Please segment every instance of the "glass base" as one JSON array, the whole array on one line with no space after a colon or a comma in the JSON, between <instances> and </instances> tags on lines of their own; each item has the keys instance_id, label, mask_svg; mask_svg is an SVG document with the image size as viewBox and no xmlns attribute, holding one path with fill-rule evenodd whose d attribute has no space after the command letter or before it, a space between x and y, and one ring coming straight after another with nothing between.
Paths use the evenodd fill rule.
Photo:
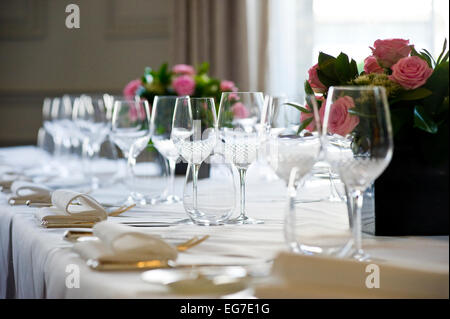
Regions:
<instances>
[{"instance_id":1,"label":"glass base","mask_svg":"<svg viewBox=\"0 0 450 319\"><path fill-rule=\"evenodd\" d=\"M362 250L357 250L359 251L355 251L350 257L351 258L361 262L364 262L371 261L371 256Z\"/></svg>"},{"instance_id":2,"label":"glass base","mask_svg":"<svg viewBox=\"0 0 450 319\"><path fill-rule=\"evenodd\" d=\"M127 198L119 202L118 205L125 205L129 206L134 204L137 206L147 206L152 204L150 199L147 198L142 194L134 192L133 192L129 194Z\"/></svg>"},{"instance_id":3,"label":"glass base","mask_svg":"<svg viewBox=\"0 0 450 319\"><path fill-rule=\"evenodd\" d=\"M255 219L252 218L245 215L244 216L240 215L240 216L234 219L229 220L225 223L230 224L263 224L264 222L263 220Z\"/></svg>"},{"instance_id":4,"label":"glass base","mask_svg":"<svg viewBox=\"0 0 450 319\"><path fill-rule=\"evenodd\" d=\"M160 195L155 198L151 199L151 203L154 204L171 204L180 203L181 201L181 200L178 196L174 195Z\"/></svg>"}]
</instances>

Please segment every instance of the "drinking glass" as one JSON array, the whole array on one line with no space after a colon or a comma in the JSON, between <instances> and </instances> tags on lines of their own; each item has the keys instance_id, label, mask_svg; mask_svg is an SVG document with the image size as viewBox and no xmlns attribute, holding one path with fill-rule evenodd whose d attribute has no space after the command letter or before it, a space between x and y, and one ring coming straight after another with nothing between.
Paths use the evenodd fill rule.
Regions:
<instances>
[{"instance_id":1,"label":"drinking glass","mask_svg":"<svg viewBox=\"0 0 450 319\"><path fill-rule=\"evenodd\" d=\"M353 216L353 233L355 249L351 256L360 261L367 260L370 256L363 251L362 244L361 213L363 202L363 193L371 184L385 169L391 160L393 151L393 142L389 108L384 87L366 87L344 86L342 87L330 87L327 98L323 129L327 144L326 155L328 160L340 176L347 188L351 202L348 206L353 211L348 214Z\"/></svg>"},{"instance_id":2,"label":"drinking glass","mask_svg":"<svg viewBox=\"0 0 450 319\"><path fill-rule=\"evenodd\" d=\"M269 103L268 121L270 125L266 148L267 152L266 158L276 173L287 184L287 204L285 214L284 231L285 239L290 249L295 253L308 254L332 255L337 254L347 247L351 237L350 228L347 215L342 213L344 205L335 205L331 207L329 202L325 202L326 206L319 201L305 200L297 200L298 196L309 191L306 182L314 172L314 168L321 158L322 150L321 126L317 100L314 95L307 95L305 99L301 104L291 103L292 99L284 98L275 98Z\"/></svg>"},{"instance_id":3,"label":"drinking glass","mask_svg":"<svg viewBox=\"0 0 450 319\"><path fill-rule=\"evenodd\" d=\"M124 181L130 185L134 185L134 167L136 163L136 158L147 146L151 136L150 127L150 116L149 105L146 100L135 98L137 99L115 99L112 118L111 133L111 139L120 149L127 160L127 173ZM128 203L135 203L141 205L147 204L143 194L131 190L127 200Z\"/></svg>"},{"instance_id":4,"label":"drinking glass","mask_svg":"<svg viewBox=\"0 0 450 319\"><path fill-rule=\"evenodd\" d=\"M67 117L59 121L59 125L65 132L65 139L64 144L68 151L69 159L71 159L73 163L70 164L76 166L80 163L76 162L80 159L82 154L82 138L80 134L78 129L73 120L73 109L77 107L81 102L81 97L77 95L72 95L66 94L62 96L61 101L63 107L69 114Z\"/></svg>"},{"instance_id":5,"label":"drinking glass","mask_svg":"<svg viewBox=\"0 0 450 319\"><path fill-rule=\"evenodd\" d=\"M216 110L213 98L202 98L178 97L176 101L172 125L171 138L179 154L188 164L188 170L192 168L192 194L193 202L191 207L184 207L190 218L196 223L201 224L201 221L207 213L199 209L197 192L198 188L198 173L201 163L210 155L213 150L217 140L216 131Z\"/></svg>"},{"instance_id":6,"label":"drinking glass","mask_svg":"<svg viewBox=\"0 0 450 319\"><path fill-rule=\"evenodd\" d=\"M273 137L279 135L281 131L283 134L296 133L301 125L301 130L305 129L306 131L313 132L317 131L312 109L309 106L312 102L319 111L322 106L325 110L325 105L320 98L314 98L314 94L304 96L265 96L268 104L266 117L267 121L268 136ZM307 178L302 179L301 182L306 184L296 202L340 201L344 196L345 192L341 181L336 173L332 172L330 165L325 160L323 151L319 154L319 158ZM328 186L329 192L323 192L324 186ZM283 179L287 184L287 178ZM270 157L270 154L266 152Z\"/></svg>"},{"instance_id":7,"label":"drinking glass","mask_svg":"<svg viewBox=\"0 0 450 319\"><path fill-rule=\"evenodd\" d=\"M80 95L80 103L75 104L73 108L72 118L79 135L79 137L82 142L82 151L85 167L85 173L90 174L93 189L98 188L98 180L92 173L92 163L98 158L102 144L105 140L110 130L111 122L108 121L107 116L107 110L104 98L107 96L99 95Z\"/></svg>"},{"instance_id":8,"label":"drinking glass","mask_svg":"<svg viewBox=\"0 0 450 319\"><path fill-rule=\"evenodd\" d=\"M52 133L49 128L51 125L51 116L52 98L46 97L43 102L42 112L42 116L43 122L42 127L38 131L37 142L37 146L43 150L51 154L54 152L54 141Z\"/></svg>"},{"instance_id":9,"label":"drinking glass","mask_svg":"<svg viewBox=\"0 0 450 319\"><path fill-rule=\"evenodd\" d=\"M227 222L229 223L242 224L257 224L264 222L247 216L245 206L246 202L245 197L245 178L247 170L252 163L257 159L258 150L264 133L264 129L261 125L261 117L264 101L263 93L259 92L227 92L222 94L220 103L218 119L219 139L224 156L227 161L232 162L239 172L240 180L240 212L238 217Z\"/></svg>"},{"instance_id":10,"label":"drinking glass","mask_svg":"<svg viewBox=\"0 0 450 319\"><path fill-rule=\"evenodd\" d=\"M180 201L180 198L174 194L174 182L176 162L179 157L177 149L171 139L172 123L177 96L155 96L152 107L151 121L152 141L154 146L167 161L167 166L169 174L168 186L162 195L155 199L156 202L171 203L175 203Z\"/></svg>"},{"instance_id":11,"label":"drinking glass","mask_svg":"<svg viewBox=\"0 0 450 319\"><path fill-rule=\"evenodd\" d=\"M69 100L69 103L65 102L62 98L58 97L52 98L50 109L50 115L47 114L48 105L45 105L43 110L44 112L44 126L50 133L53 137L55 146L54 155L59 158L62 156L67 155L67 151L70 150L71 144L70 139L69 132L66 128L67 126L67 122L70 122L71 118L72 110L72 104Z\"/></svg>"}]
</instances>

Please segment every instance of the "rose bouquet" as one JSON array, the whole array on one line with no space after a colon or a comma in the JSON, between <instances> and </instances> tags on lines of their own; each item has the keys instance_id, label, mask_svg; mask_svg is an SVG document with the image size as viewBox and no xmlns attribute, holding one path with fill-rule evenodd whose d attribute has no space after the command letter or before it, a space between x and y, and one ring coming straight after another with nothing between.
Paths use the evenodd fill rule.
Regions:
<instances>
[{"instance_id":1,"label":"rose bouquet","mask_svg":"<svg viewBox=\"0 0 450 319\"><path fill-rule=\"evenodd\" d=\"M319 109L319 115L323 122L326 100L333 98L326 95L330 86L381 86L385 88L390 111L394 140L394 150L392 159L385 171L375 181L375 197L368 197L368 205L365 211L363 230L378 235L448 235L448 204L449 114L449 56L446 40L440 55L435 59L426 49L418 52L408 40L398 39L376 40L371 49L371 55L366 58L360 71L355 60L342 53L336 57L320 52L317 63L308 70L308 78L304 85L306 93L315 96ZM354 153L370 149L370 145L365 145L364 132L365 113L362 108L369 97L361 95L358 100L342 96L334 99L328 122L328 133L344 136L351 133L353 137L352 149ZM315 130L309 105L297 106L303 119L301 130L306 129Z\"/></svg>"},{"instance_id":2,"label":"rose bouquet","mask_svg":"<svg viewBox=\"0 0 450 319\"><path fill-rule=\"evenodd\" d=\"M308 70L308 78L305 82L305 93L310 94L316 94L320 117L323 120L328 88L332 86L383 86L386 90L388 101L390 106L391 118L396 145L402 144L406 140L415 140L425 158L435 161L448 159L448 122L449 100L449 56L446 40L439 58L435 59L426 49L419 52L407 40L399 39L376 40L371 48L372 54L364 60L364 68L359 73L356 61L341 53L336 57L320 52L317 63ZM329 129L330 133L344 135L353 131L358 124L358 111L353 102L339 99L338 106L330 117ZM302 129L314 129L311 109L307 106L299 108L302 112Z\"/></svg>"},{"instance_id":3,"label":"rose bouquet","mask_svg":"<svg viewBox=\"0 0 450 319\"><path fill-rule=\"evenodd\" d=\"M224 92L237 92L238 89L233 81L217 79L208 75L209 68L209 64L205 62L201 64L196 68L190 65L182 64L175 65L170 69L167 63L162 64L158 70L154 70L149 67L145 68L144 74L141 78L130 81L124 88L123 93L126 98L132 98L139 96L146 99L151 105L155 96L160 95L166 95L200 97L214 97L216 104L220 101L221 94ZM202 117L203 121L212 121L212 116L206 109ZM235 116L241 116L239 107L236 107L229 115L231 119Z\"/></svg>"},{"instance_id":4,"label":"rose bouquet","mask_svg":"<svg viewBox=\"0 0 450 319\"><path fill-rule=\"evenodd\" d=\"M123 93L126 97L133 97L136 95L147 99L151 105L156 95L172 95L183 96L188 95L194 97L214 97L218 103L222 92L229 92L238 91L234 82L226 80L219 80L219 79L208 76L209 64L205 62L200 65L196 70L192 65L178 64L169 69L168 64L164 63L158 70L154 70L149 67L145 68L143 76L139 79L133 80L125 86Z\"/></svg>"}]
</instances>

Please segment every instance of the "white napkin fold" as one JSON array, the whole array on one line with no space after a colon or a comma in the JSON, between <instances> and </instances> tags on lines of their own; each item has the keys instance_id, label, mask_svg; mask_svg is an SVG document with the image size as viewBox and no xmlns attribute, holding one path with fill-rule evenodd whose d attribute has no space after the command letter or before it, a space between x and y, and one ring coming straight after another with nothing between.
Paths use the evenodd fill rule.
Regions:
<instances>
[{"instance_id":1,"label":"white napkin fold","mask_svg":"<svg viewBox=\"0 0 450 319\"><path fill-rule=\"evenodd\" d=\"M370 262L360 262L350 259L342 259L281 253L276 257L272 270L272 274L281 280L277 283L258 287L255 292L255 296L262 298L449 298L449 276L448 271L441 271L418 269L397 265L382 263L374 261ZM375 270L378 266L379 288L372 287L377 284Z\"/></svg>"},{"instance_id":2,"label":"white napkin fold","mask_svg":"<svg viewBox=\"0 0 450 319\"><path fill-rule=\"evenodd\" d=\"M28 200L41 203L51 203L51 196L52 192L49 188L45 186L40 184L36 184L28 181L14 181L11 186L11 190L12 194L8 199L8 203L11 205L21 205L25 204Z\"/></svg>"},{"instance_id":3,"label":"white napkin fold","mask_svg":"<svg viewBox=\"0 0 450 319\"><path fill-rule=\"evenodd\" d=\"M11 190L12 184L16 181L30 181L30 178L29 178L25 176L20 173L13 170L4 169L0 169L0 186L2 191L9 190Z\"/></svg>"},{"instance_id":4,"label":"white napkin fold","mask_svg":"<svg viewBox=\"0 0 450 319\"><path fill-rule=\"evenodd\" d=\"M73 226L80 227L92 227L93 224L106 219L108 215L105 209L93 198L88 195L68 190L55 190L51 196L52 207L44 207L36 211L35 215L43 226L50 227L69 227Z\"/></svg>"},{"instance_id":5,"label":"white napkin fold","mask_svg":"<svg viewBox=\"0 0 450 319\"><path fill-rule=\"evenodd\" d=\"M134 262L152 260L176 260L178 253L176 248L157 236L149 234L131 227L106 221L103 221L96 224L93 228L93 234L100 240L94 241L89 241L76 243L73 248L84 260L96 260L100 262Z\"/></svg>"}]
</instances>

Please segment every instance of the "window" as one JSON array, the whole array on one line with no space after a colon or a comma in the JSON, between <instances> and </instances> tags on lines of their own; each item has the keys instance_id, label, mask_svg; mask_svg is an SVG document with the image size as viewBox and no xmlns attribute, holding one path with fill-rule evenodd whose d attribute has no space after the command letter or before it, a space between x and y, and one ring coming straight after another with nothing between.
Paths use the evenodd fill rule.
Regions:
<instances>
[{"instance_id":1,"label":"window","mask_svg":"<svg viewBox=\"0 0 450 319\"><path fill-rule=\"evenodd\" d=\"M309 67L316 63L318 54L322 51L335 56L343 51L362 65L364 58L371 54L370 47L376 39L395 38L402 38L407 39L419 49L425 48L435 55L440 53L444 39L449 37L449 0L378 0L374 2L355 0L285 0L281 1L271 0L270 5L269 66L268 70L269 74L268 92L275 95L283 94L296 95L303 93L303 84Z\"/></svg>"}]
</instances>

